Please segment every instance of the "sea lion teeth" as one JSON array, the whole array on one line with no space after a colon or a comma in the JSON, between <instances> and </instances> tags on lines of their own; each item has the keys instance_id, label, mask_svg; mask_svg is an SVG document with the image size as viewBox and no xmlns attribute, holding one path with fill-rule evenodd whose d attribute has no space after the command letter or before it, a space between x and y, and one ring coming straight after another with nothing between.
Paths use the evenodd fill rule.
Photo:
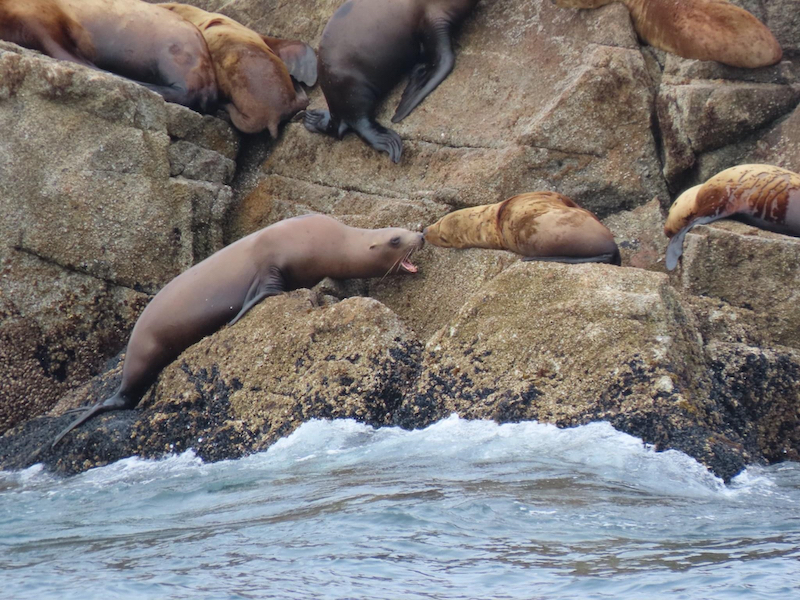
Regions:
<instances>
[{"instance_id":1,"label":"sea lion teeth","mask_svg":"<svg viewBox=\"0 0 800 600\"><path fill-rule=\"evenodd\" d=\"M682 253L684 237L694 226L729 217L737 218L751 225L779 233L800 237L800 175L776 166L760 164L745 164L722 171L705 182L682 193L671 206L664 228L665 235L671 238L667 248L666 266L669 271L675 268Z\"/></svg>"},{"instance_id":2,"label":"sea lion teeth","mask_svg":"<svg viewBox=\"0 0 800 600\"><path fill-rule=\"evenodd\" d=\"M249 235L226 247L174 278L152 299L135 324L126 350L120 387L112 397L89 408L58 435L52 445L56 445L67 433L95 416L108 411L133 408L163 368L187 348L227 323L234 324L263 299L294 289L312 287L327 276L336 279L383 277L391 273L416 272L416 267L402 265L414 251L424 245L422 234L399 228L361 229L347 226L326 215L314 214L284 220Z\"/></svg>"},{"instance_id":3,"label":"sea lion teeth","mask_svg":"<svg viewBox=\"0 0 800 600\"><path fill-rule=\"evenodd\" d=\"M324 29L319 48L319 80L330 111L306 111L304 125L310 131L340 138L352 130L374 149L387 153L396 164L402 155L402 140L396 132L377 123L373 116L377 104L407 71L412 73L392 120L395 124L408 116L451 72L455 61L451 38L453 29L459 25L479 0L348 0L333 15Z\"/></svg>"},{"instance_id":4,"label":"sea lion teeth","mask_svg":"<svg viewBox=\"0 0 800 600\"><path fill-rule=\"evenodd\" d=\"M772 32L752 14L726 0L552 0L557 6L567 8L597 8L615 1L621 1L629 9L634 28L641 39L653 46L685 58L701 60L712 60L732 66L746 68L757 68L777 64L782 58L781 47Z\"/></svg>"},{"instance_id":5,"label":"sea lion teeth","mask_svg":"<svg viewBox=\"0 0 800 600\"><path fill-rule=\"evenodd\" d=\"M424 230L423 234L427 242L437 246L451 248L479 248L508 250L522 255L527 260L542 260L572 263L593 262L621 263L619 250L610 231L590 212L580 207L566 196L553 192L534 192L515 196L497 204L477 206L452 212Z\"/></svg>"}]
</instances>

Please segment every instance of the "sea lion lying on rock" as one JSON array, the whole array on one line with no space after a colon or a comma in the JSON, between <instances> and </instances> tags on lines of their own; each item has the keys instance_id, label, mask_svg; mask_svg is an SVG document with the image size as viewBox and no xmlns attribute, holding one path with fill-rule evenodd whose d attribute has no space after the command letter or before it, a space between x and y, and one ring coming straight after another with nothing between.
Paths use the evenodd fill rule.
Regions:
<instances>
[{"instance_id":1,"label":"sea lion lying on rock","mask_svg":"<svg viewBox=\"0 0 800 600\"><path fill-rule=\"evenodd\" d=\"M777 166L757 164L745 164L722 171L702 184L689 189L680 195L671 207L664 228L665 235L670 238L666 255L666 267L670 270L675 268L681 255L685 234L696 225L709 223L723 218L732 217L754 226L779 233L800 237L800 175Z\"/></svg>"},{"instance_id":2,"label":"sea lion lying on rock","mask_svg":"<svg viewBox=\"0 0 800 600\"><path fill-rule=\"evenodd\" d=\"M330 111L306 111L304 123L309 131L330 135L339 139L352 130L374 149L388 153L391 160L397 164L402 152L402 141L397 133L378 124L373 118L376 106L406 72L414 68L391 122L399 123L452 72L455 60L451 40L452 30L462 22L479 0L348 0L334 14L324 29L319 48L319 74L321 86Z\"/></svg>"},{"instance_id":3,"label":"sea lion lying on rock","mask_svg":"<svg viewBox=\"0 0 800 600\"><path fill-rule=\"evenodd\" d=\"M317 60L313 48L300 41L266 37L223 15L209 12L185 4L165 3L159 5L181 16L200 30L208 46L214 66L219 92L226 101L225 107L235 127L245 133L258 133L267 128L273 138L277 137L279 123L290 118L308 106L308 98L303 88L296 88L290 77L312 87L317 79Z\"/></svg>"},{"instance_id":4,"label":"sea lion lying on rock","mask_svg":"<svg viewBox=\"0 0 800 600\"><path fill-rule=\"evenodd\" d=\"M559 7L572 8L597 8L615 1L620 1L629 9L634 28L641 39L653 46L685 58L719 62L736 67L755 68L776 64L782 57L781 47L772 32L749 12L725 0L551 0Z\"/></svg>"},{"instance_id":5,"label":"sea lion lying on rock","mask_svg":"<svg viewBox=\"0 0 800 600\"><path fill-rule=\"evenodd\" d=\"M425 240L434 245L449 248L478 248L508 250L522 255L525 260L551 261L570 263L603 262L621 265L620 254L612 233L590 212L580 207L567 197L554 192L534 192L515 196L496 204L478 206L454 211L424 230Z\"/></svg>"},{"instance_id":6,"label":"sea lion lying on rock","mask_svg":"<svg viewBox=\"0 0 800 600\"><path fill-rule=\"evenodd\" d=\"M425 243L421 234L398 228L372 230L349 227L326 215L314 214L287 219L253 233L226 247L174 278L153 298L135 324L126 350L120 387L113 396L87 409L76 409L84 413L56 437L53 447L70 431L98 414L115 410L133 408L164 367L174 360L188 347L216 331L226 323L234 324L263 299L290 290L312 287L326 277L341 279L378 277L398 273L414 273L418 270L409 260L410 256Z\"/></svg>"},{"instance_id":7,"label":"sea lion lying on rock","mask_svg":"<svg viewBox=\"0 0 800 600\"><path fill-rule=\"evenodd\" d=\"M215 111L217 100L217 86L212 62L206 43L197 28L179 16L160 7L137 0L0 0L0 38L44 53L56 59L71 61L126 77L135 81L162 95L166 100L206 112Z\"/></svg>"}]
</instances>

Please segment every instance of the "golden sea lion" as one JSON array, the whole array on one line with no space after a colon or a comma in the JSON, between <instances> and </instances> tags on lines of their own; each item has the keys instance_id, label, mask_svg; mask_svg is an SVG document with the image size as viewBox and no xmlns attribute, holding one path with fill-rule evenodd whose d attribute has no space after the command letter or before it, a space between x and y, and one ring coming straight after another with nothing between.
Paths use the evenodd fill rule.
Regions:
<instances>
[{"instance_id":1,"label":"golden sea lion","mask_svg":"<svg viewBox=\"0 0 800 600\"><path fill-rule=\"evenodd\" d=\"M53 447L71 430L95 416L108 411L133 408L161 370L187 348L227 323L234 324L262 299L295 289L312 287L326 277L341 279L378 277L398 273L415 273L418 269L409 261L411 254L425 243L421 234L398 228L372 230L349 227L326 215L314 214L287 219L253 233L226 247L174 278L152 299L135 324L126 350L120 387L112 397L89 408L79 410L84 413L56 437Z\"/></svg>"},{"instance_id":2,"label":"golden sea lion","mask_svg":"<svg viewBox=\"0 0 800 600\"><path fill-rule=\"evenodd\" d=\"M330 111L307 111L303 122L309 131L330 135L340 139L351 130L376 150L388 153L391 160L397 164L402 152L402 141L397 133L378 124L374 119L375 107L407 71L411 70L410 78L392 120L395 124L409 115L452 71L455 60L451 38L453 29L459 25L479 0L348 0L335 12L324 29L319 48L319 74L321 86Z\"/></svg>"},{"instance_id":3,"label":"golden sea lion","mask_svg":"<svg viewBox=\"0 0 800 600\"><path fill-rule=\"evenodd\" d=\"M554 192L533 192L515 196L499 203L468 208L454 211L423 231L425 240L433 245L449 248L478 248L508 250L522 255L525 260L551 261L571 263L604 262L621 265L620 254L612 233L590 212L580 207L567 197Z\"/></svg>"},{"instance_id":4,"label":"golden sea lion","mask_svg":"<svg viewBox=\"0 0 800 600\"><path fill-rule=\"evenodd\" d=\"M703 60L712 60L736 67L755 68L776 64L782 57L781 47L770 30L749 12L725 0L551 0L559 7L572 8L597 8L616 1L621 1L629 9L634 28L641 39L653 46L685 58Z\"/></svg>"},{"instance_id":5,"label":"golden sea lion","mask_svg":"<svg viewBox=\"0 0 800 600\"><path fill-rule=\"evenodd\" d=\"M158 5L174 12L193 24L199 29L207 43L214 66L219 91L226 101L225 107L235 127L245 133L258 133L267 128L273 138L277 137L279 123L290 118L308 105L308 98L304 90L294 87L291 77L311 87L316 83L317 60L313 48L300 41L266 37L223 15L209 12L185 4L165 3Z\"/></svg>"},{"instance_id":6,"label":"golden sea lion","mask_svg":"<svg viewBox=\"0 0 800 600\"><path fill-rule=\"evenodd\" d=\"M208 112L216 109L217 87L213 67L206 43L197 28L180 17L160 7L137 0L0 0L0 39L40 51L56 59L67 60L117 74L133 80L162 95L166 100Z\"/></svg>"},{"instance_id":7,"label":"golden sea lion","mask_svg":"<svg viewBox=\"0 0 800 600\"><path fill-rule=\"evenodd\" d=\"M746 164L724 170L700 185L689 189L678 197L670 209L664 228L665 235L671 238L666 251L666 267L670 270L674 269L681 255L685 234L695 225L708 223L728 217L735 218L757 227L787 235L800 236L800 175L777 166L757 164Z\"/></svg>"}]
</instances>

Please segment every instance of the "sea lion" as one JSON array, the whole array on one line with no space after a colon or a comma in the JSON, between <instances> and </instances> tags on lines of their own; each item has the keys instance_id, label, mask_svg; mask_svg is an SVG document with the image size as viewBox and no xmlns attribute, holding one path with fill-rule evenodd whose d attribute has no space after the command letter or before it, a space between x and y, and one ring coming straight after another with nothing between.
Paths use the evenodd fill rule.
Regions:
<instances>
[{"instance_id":1,"label":"sea lion","mask_svg":"<svg viewBox=\"0 0 800 600\"><path fill-rule=\"evenodd\" d=\"M745 164L722 171L705 182L686 191L675 201L670 209L664 228L665 235L671 238L666 251L666 266L668 270L674 269L681 255L685 234L695 225L708 223L731 216L754 226L779 233L800 237L800 175L777 166L757 164Z\"/></svg>"},{"instance_id":2,"label":"sea lion","mask_svg":"<svg viewBox=\"0 0 800 600\"><path fill-rule=\"evenodd\" d=\"M336 279L367 278L399 273L416 273L417 269L410 261L410 256L425 243L421 234L398 228L372 230L349 227L326 215L314 214L286 219L251 234L226 247L174 278L149 303L134 326L124 359L121 385L113 396L89 408L76 409L84 413L55 438L53 447L71 430L95 416L108 411L133 408L161 370L187 348L228 323L233 325L264 298L299 288L310 288L327 276Z\"/></svg>"},{"instance_id":3,"label":"sea lion","mask_svg":"<svg viewBox=\"0 0 800 600\"><path fill-rule=\"evenodd\" d=\"M217 88L212 61L205 41L196 27L177 15L163 8L137 0L0 0L0 38L44 53L56 59L67 60L126 77L160 94L167 100L206 112L214 111L217 101Z\"/></svg>"},{"instance_id":4,"label":"sea lion","mask_svg":"<svg viewBox=\"0 0 800 600\"><path fill-rule=\"evenodd\" d=\"M311 87L316 83L317 60L313 48L300 41L265 37L224 15L208 12L186 4L165 3L159 5L179 15L197 27L207 43L214 66L219 91L226 101L225 107L235 127L245 133L258 133L267 128L273 138L278 137L278 124L308 106L308 98L304 90L294 85L291 77Z\"/></svg>"},{"instance_id":5,"label":"sea lion","mask_svg":"<svg viewBox=\"0 0 800 600\"><path fill-rule=\"evenodd\" d=\"M572 8L597 8L615 1L621 1L629 9L634 28L641 39L653 46L685 58L720 62L734 67L757 68L775 64L782 59L782 49L770 30L749 12L725 0L555 0L551 1L559 7Z\"/></svg>"},{"instance_id":6,"label":"sea lion","mask_svg":"<svg viewBox=\"0 0 800 600\"><path fill-rule=\"evenodd\" d=\"M396 124L403 119L446 78L453 68L455 59L451 39L453 29L459 25L479 0L348 0L335 12L324 29L319 48L319 80L330 111L307 111L303 122L309 131L330 135L340 139L351 129L376 150L388 153L391 160L397 164L402 152L402 141L397 133L378 124L373 118L376 106L406 72L411 71L410 78L392 120Z\"/></svg>"},{"instance_id":7,"label":"sea lion","mask_svg":"<svg viewBox=\"0 0 800 600\"><path fill-rule=\"evenodd\" d=\"M570 263L603 262L621 265L620 254L612 233L590 212L580 207L566 196L553 192L533 192L515 196L496 204L478 206L454 211L423 231L424 239L433 245L449 248L479 248L508 250L522 255L524 260L550 261Z\"/></svg>"}]
</instances>

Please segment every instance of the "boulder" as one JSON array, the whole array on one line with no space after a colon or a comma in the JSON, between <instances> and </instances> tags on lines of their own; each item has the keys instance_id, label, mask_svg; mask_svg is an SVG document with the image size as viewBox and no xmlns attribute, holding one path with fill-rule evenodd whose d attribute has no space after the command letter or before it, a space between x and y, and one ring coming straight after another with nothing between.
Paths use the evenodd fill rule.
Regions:
<instances>
[{"instance_id":1,"label":"boulder","mask_svg":"<svg viewBox=\"0 0 800 600\"><path fill-rule=\"evenodd\" d=\"M221 121L166 104L161 97L130 81L0 42L0 249L0 314L0 371L7 375L0 384L0 433L16 423L49 409L63 393L97 373L105 361L123 348L126 339L147 298L184 269L223 246L223 224L232 205L231 187L238 136Z\"/></svg>"},{"instance_id":2,"label":"boulder","mask_svg":"<svg viewBox=\"0 0 800 600\"><path fill-rule=\"evenodd\" d=\"M320 210L377 224L390 221L405 226L433 222L449 209L500 201L514 194L539 189L555 189L602 215L643 204L656 195L666 196L652 126L654 86L623 6L615 4L596 11L569 11L548 3L504 3L480 2L457 37L455 70L409 117L395 127L405 142L401 165L395 165L351 134L342 141L307 132L300 122L287 124L278 143L263 151L269 140L255 139L245 152L260 156L235 192L245 210L232 222L231 238L253 231L271 220L312 210ZM328 0L301 0L290 4L260 0L202 3L262 32L303 39L317 46L324 25L341 2ZM388 124L404 86L402 81L378 110L377 120ZM312 92L312 109L326 106L319 88Z\"/></svg>"},{"instance_id":3,"label":"boulder","mask_svg":"<svg viewBox=\"0 0 800 600\"><path fill-rule=\"evenodd\" d=\"M754 327L760 336L760 342L800 348L800 239L773 233L730 220L722 220L707 226L696 226L685 237L681 269L673 276L678 286L690 295L718 299L735 308L746 310L739 313L740 319Z\"/></svg>"},{"instance_id":4,"label":"boulder","mask_svg":"<svg viewBox=\"0 0 800 600\"><path fill-rule=\"evenodd\" d=\"M684 311L677 293L671 288L666 275L638 269L619 268L608 265L562 265L543 263L518 263L511 266L470 297L453 320L427 342L419 379L398 413L398 424L419 427L454 412L465 418L490 418L502 423L533 419L566 427L601 419L660 448L678 448L700 460L727 479L739 470L747 457L736 449L738 440L721 435L707 393L709 385L702 348L691 314Z\"/></svg>"},{"instance_id":5,"label":"boulder","mask_svg":"<svg viewBox=\"0 0 800 600\"><path fill-rule=\"evenodd\" d=\"M120 411L102 415L69 434L54 450L49 445L57 431L76 417L44 417L20 426L0 439L0 468L18 468L41 460L57 472L74 473L133 454L153 458L192 447L205 460L231 459L266 447L310 418L352 418L377 426L391 424L408 381L416 379L422 346L395 314L372 298L351 298L332 305L306 290L286 294L261 302L235 326L228 327L192 346L164 371L135 411ZM107 374L73 393L58 406L60 410L109 396L120 379L121 363L117 362Z\"/></svg>"}]
</instances>

